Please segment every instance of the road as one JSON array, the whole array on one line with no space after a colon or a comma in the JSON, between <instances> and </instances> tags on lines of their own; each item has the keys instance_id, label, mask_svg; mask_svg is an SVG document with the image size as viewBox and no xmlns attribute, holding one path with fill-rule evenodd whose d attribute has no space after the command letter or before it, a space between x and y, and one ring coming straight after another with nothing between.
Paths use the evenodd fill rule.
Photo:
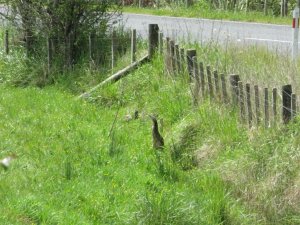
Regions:
<instances>
[{"instance_id":1,"label":"road","mask_svg":"<svg viewBox=\"0 0 300 225\"><path fill-rule=\"evenodd\" d=\"M277 50L280 52L285 52L290 51L292 38L292 30L291 26L281 25L275 25L258 23L240 22L215 20L196 18L183 18L163 16L159 16L135 14L124 13L123 16L122 21L127 28L133 28L137 29L137 33L143 37L147 37L148 24L153 23L158 24L165 36L168 36L177 41L184 40L194 41L204 43L213 40L222 44L229 41L243 45L247 44L263 46L272 50Z\"/></svg>"}]
</instances>

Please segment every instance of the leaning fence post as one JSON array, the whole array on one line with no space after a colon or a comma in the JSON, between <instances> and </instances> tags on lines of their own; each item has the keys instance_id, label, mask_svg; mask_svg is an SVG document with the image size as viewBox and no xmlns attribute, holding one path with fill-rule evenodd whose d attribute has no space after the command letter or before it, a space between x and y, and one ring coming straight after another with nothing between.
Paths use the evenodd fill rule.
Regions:
<instances>
[{"instance_id":1,"label":"leaning fence post","mask_svg":"<svg viewBox=\"0 0 300 225\"><path fill-rule=\"evenodd\" d=\"M133 29L131 33L131 63L136 62L136 29Z\"/></svg>"},{"instance_id":2,"label":"leaning fence post","mask_svg":"<svg viewBox=\"0 0 300 225\"><path fill-rule=\"evenodd\" d=\"M191 82L193 75L193 63L192 59L195 55L196 57L196 50L194 49L188 49L186 55L187 53L187 66L190 79Z\"/></svg>"},{"instance_id":3,"label":"leaning fence post","mask_svg":"<svg viewBox=\"0 0 300 225\"><path fill-rule=\"evenodd\" d=\"M249 128L253 127L252 126L252 122L253 118L252 111L251 96L251 88L249 83L247 83L246 86L246 94L247 106L248 116L248 120Z\"/></svg>"},{"instance_id":4,"label":"leaning fence post","mask_svg":"<svg viewBox=\"0 0 300 225\"><path fill-rule=\"evenodd\" d=\"M243 83L242 81L238 81L238 86L239 100L240 110L240 114L241 122L245 122L245 105L244 96Z\"/></svg>"},{"instance_id":5,"label":"leaning fence post","mask_svg":"<svg viewBox=\"0 0 300 225\"><path fill-rule=\"evenodd\" d=\"M259 90L258 85L256 85L254 86L255 98L255 110L257 125L261 124L260 123L260 119L261 115L260 110L260 105Z\"/></svg>"},{"instance_id":6,"label":"leaning fence post","mask_svg":"<svg viewBox=\"0 0 300 225\"><path fill-rule=\"evenodd\" d=\"M282 105L283 103L282 110L282 115L283 123L286 124L291 120L291 104L292 86L290 85L284 85L286 86L282 86Z\"/></svg>"},{"instance_id":7,"label":"leaning fence post","mask_svg":"<svg viewBox=\"0 0 300 225\"><path fill-rule=\"evenodd\" d=\"M4 45L5 49L5 52L8 56L9 52L9 31L7 30L5 30L5 45L4 43L5 47Z\"/></svg>"},{"instance_id":8,"label":"leaning fence post","mask_svg":"<svg viewBox=\"0 0 300 225\"><path fill-rule=\"evenodd\" d=\"M296 98L296 94L293 93L291 97L291 103L292 109L291 107L292 111L292 118L293 120L296 116L297 112L297 108L295 107L297 107Z\"/></svg>"},{"instance_id":9,"label":"leaning fence post","mask_svg":"<svg viewBox=\"0 0 300 225\"><path fill-rule=\"evenodd\" d=\"M211 69L210 66L207 66L206 68L207 72L207 76L208 84L210 99L211 101L214 97L214 93L212 79Z\"/></svg>"},{"instance_id":10,"label":"leaning fence post","mask_svg":"<svg viewBox=\"0 0 300 225\"><path fill-rule=\"evenodd\" d=\"M236 105L238 102L238 98L239 94L238 89L238 83L240 80L240 79L239 75L230 75L230 80L232 95L232 101L233 105Z\"/></svg>"},{"instance_id":11,"label":"leaning fence post","mask_svg":"<svg viewBox=\"0 0 300 225\"><path fill-rule=\"evenodd\" d=\"M226 82L225 75L223 74L221 74L221 78L222 94L222 98L224 103L226 104L228 102L228 98L227 91Z\"/></svg>"},{"instance_id":12,"label":"leaning fence post","mask_svg":"<svg viewBox=\"0 0 300 225\"><path fill-rule=\"evenodd\" d=\"M270 121L269 116L269 99L268 88L264 88L264 106L265 122L265 127L268 128L270 124L269 121Z\"/></svg>"},{"instance_id":13,"label":"leaning fence post","mask_svg":"<svg viewBox=\"0 0 300 225\"><path fill-rule=\"evenodd\" d=\"M149 24L149 44L148 53L149 59L152 59L155 53L158 49L159 39L159 26L156 24Z\"/></svg>"}]
</instances>

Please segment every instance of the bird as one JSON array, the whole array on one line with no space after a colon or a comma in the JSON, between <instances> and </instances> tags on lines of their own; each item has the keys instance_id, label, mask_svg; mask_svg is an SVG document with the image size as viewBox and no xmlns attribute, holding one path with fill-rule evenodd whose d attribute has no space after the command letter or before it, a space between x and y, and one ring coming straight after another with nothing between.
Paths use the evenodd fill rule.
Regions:
<instances>
[{"instance_id":1,"label":"bird","mask_svg":"<svg viewBox=\"0 0 300 225\"><path fill-rule=\"evenodd\" d=\"M134 118L135 120L139 118L139 111L137 110L135 110L134 114Z\"/></svg>"},{"instance_id":2,"label":"bird","mask_svg":"<svg viewBox=\"0 0 300 225\"><path fill-rule=\"evenodd\" d=\"M152 131L153 147L155 149L163 149L164 145L164 140L160 133L159 132L157 118L155 116L151 115L148 116L151 118L153 124L152 127Z\"/></svg>"},{"instance_id":3,"label":"bird","mask_svg":"<svg viewBox=\"0 0 300 225\"><path fill-rule=\"evenodd\" d=\"M0 161L0 165L6 170L8 169L13 159L14 160L17 156L14 154L11 155L6 157L1 160Z\"/></svg>"}]
</instances>

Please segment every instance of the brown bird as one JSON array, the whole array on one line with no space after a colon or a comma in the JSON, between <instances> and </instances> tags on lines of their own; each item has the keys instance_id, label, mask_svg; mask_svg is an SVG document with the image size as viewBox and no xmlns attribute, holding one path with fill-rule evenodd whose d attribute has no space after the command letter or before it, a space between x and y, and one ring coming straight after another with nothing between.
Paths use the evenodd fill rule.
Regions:
<instances>
[{"instance_id":1,"label":"brown bird","mask_svg":"<svg viewBox=\"0 0 300 225\"><path fill-rule=\"evenodd\" d=\"M163 149L164 145L164 140L160 133L159 134L158 124L157 120L155 116L149 115L149 116L151 119L153 123L152 130L153 146L153 148L158 149Z\"/></svg>"}]
</instances>

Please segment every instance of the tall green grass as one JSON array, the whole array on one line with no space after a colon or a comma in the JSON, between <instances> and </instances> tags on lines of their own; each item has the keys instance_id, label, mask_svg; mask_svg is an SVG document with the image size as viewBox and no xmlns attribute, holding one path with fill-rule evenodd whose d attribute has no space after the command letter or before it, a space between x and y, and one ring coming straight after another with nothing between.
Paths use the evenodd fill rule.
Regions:
<instances>
[{"instance_id":1,"label":"tall green grass","mask_svg":"<svg viewBox=\"0 0 300 225\"><path fill-rule=\"evenodd\" d=\"M204 100L198 107L193 104L189 81L185 73L173 78L165 74L162 57L157 56L151 64L145 64L127 77L114 84L98 90L85 100L77 100L74 96L92 84L89 71L74 76L74 80L63 77L53 85L42 88L31 86L24 88L12 86L8 78L18 76L12 72L21 64L2 60L2 66L7 72L0 87L0 159L14 152L18 157L12 164L8 171L0 170L0 220L4 224L298 224L300 220L299 207L299 136L298 121L285 127L281 126L270 129L259 129L249 130L239 124L236 111L226 106ZM218 58L218 66L227 72L242 69L249 64L249 79L252 70L258 73L267 69L261 64L251 69L251 63L256 62L258 58L268 62L269 69L276 71L277 65L272 65L280 56L274 57L268 53L252 50L256 57L252 57L245 53L211 47L209 52L206 48L199 49L199 57L211 65ZM156 114L163 125L161 131L166 143L163 152L156 152L152 147L151 124L148 114ZM139 120L127 120L137 110L139 111ZM246 62L233 60L236 53L242 56ZM268 77L261 73L261 79L264 80ZM280 71L274 78L281 77Z\"/></svg>"}]
</instances>

